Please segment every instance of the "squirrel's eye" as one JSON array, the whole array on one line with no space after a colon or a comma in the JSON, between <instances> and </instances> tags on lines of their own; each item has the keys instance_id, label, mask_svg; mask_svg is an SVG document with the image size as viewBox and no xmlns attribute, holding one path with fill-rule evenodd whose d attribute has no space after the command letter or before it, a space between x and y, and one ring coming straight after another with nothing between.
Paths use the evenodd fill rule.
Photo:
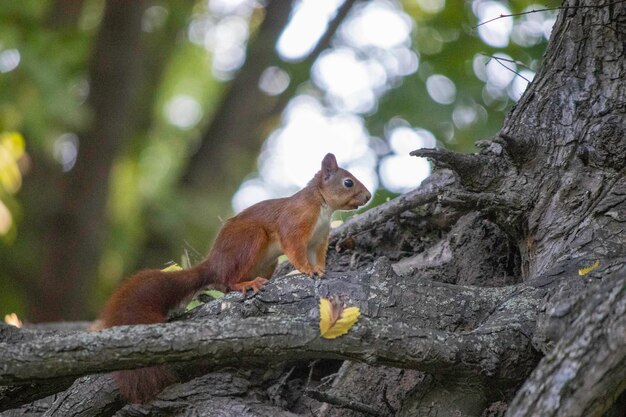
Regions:
<instances>
[{"instance_id":1,"label":"squirrel's eye","mask_svg":"<svg viewBox=\"0 0 626 417\"><path fill-rule=\"evenodd\" d=\"M354 184L354 182L350 179L345 179L344 182L344 186L348 188L351 188Z\"/></svg>"}]
</instances>

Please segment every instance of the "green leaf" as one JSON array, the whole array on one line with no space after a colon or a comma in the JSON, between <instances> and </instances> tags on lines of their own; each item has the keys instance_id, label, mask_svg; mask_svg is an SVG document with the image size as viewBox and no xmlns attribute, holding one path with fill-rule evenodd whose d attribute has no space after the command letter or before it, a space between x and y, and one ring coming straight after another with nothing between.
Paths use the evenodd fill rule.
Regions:
<instances>
[{"instance_id":1,"label":"green leaf","mask_svg":"<svg viewBox=\"0 0 626 417\"><path fill-rule=\"evenodd\" d=\"M185 248L185 251L182 257L181 263L182 263L184 269L189 269L193 266L192 263L190 259L189 253Z\"/></svg>"},{"instance_id":2,"label":"green leaf","mask_svg":"<svg viewBox=\"0 0 626 417\"><path fill-rule=\"evenodd\" d=\"M194 299L186 306L186 311L189 311L205 303L202 302Z\"/></svg>"},{"instance_id":3,"label":"green leaf","mask_svg":"<svg viewBox=\"0 0 626 417\"><path fill-rule=\"evenodd\" d=\"M212 290L206 290L200 293L203 295L206 295L212 297L213 299L217 299L221 298L225 295L223 292L216 290L210 289Z\"/></svg>"}]
</instances>

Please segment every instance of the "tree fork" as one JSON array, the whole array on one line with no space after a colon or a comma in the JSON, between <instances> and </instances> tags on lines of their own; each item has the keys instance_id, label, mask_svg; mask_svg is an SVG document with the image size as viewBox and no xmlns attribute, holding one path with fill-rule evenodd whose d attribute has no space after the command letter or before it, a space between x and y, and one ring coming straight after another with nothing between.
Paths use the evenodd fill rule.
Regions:
<instances>
[{"instance_id":1,"label":"tree fork","mask_svg":"<svg viewBox=\"0 0 626 417\"><path fill-rule=\"evenodd\" d=\"M348 246L348 240L353 240L355 236L374 229L388 220L404 212L426 204L436 202L441 189L454 185L455 180L453 176L439 172L431 178L427 179L420 187L397 198L373 208L364 213L352 218L338 228L332 231L330 242L335 244L335 248L338 252L343 250Z\"/></svg>"},{"instance_id":2,"label":"tree fork","mask_svg":"<svg viewBox=\"0 0 626 417\"><path fill-rule=\"evenodd\" d=\"M441 148L422 148L410 152L410 156L425 157L432 161L437 168L448 168L458 173L462 181L474 183L483 175L483 171L489 168L489 158L480 154L464 154L458 153Z\"/></svg>"},{"instance_id":3,"label":"tree fork","mask_svg":"<svg viewBox=\"0 0 626 417\"><path fill-rule=\"evenodd\" d=\"M518 167L534 157L536 149L534 141L532 139L526 140L519 137L515 137L503 131L502 130L494 140L494 142L501 144L514 164L514 165Z\"/></svg>"},{"instance_id":4,"label":"tree fork","mask_svg":"<svg viewBox=\"0 0 626 417\"><path fill-rule=\"evenodd\" d=\"M465 213L477 210L484 213L511 236L517 239L521 238L523 227L522 222L524 214L528 207L528 203L524 201L525 197L519 193L515 192L504 193L482 192L474 192L458 189L451 189L443 192L439 197L439 203L443 205L453 207L460 210Z\"/></svg>"}]
</instances>

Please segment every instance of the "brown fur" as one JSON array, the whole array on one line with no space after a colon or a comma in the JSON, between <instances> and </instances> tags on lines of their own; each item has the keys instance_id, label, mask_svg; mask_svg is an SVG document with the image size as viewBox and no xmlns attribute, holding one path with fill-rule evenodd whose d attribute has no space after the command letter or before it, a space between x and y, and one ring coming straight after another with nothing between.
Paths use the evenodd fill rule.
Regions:
<instances>
[{"instance_id":1,"label":"brown fur","mask_svg":"<svg viewBox=\"0 0 626 417\"><path fill-rule=\"evenodd\" d=\"M328 153L322 162L322 168L304 189L289 197L263 201L248 208L227 221L220 231L210 252L205 260L194 268L185 271L165 272L158 270L144 270L127 279L116 291L106 304L101 314L102 327L106 328L120 325L160 323L165 322L169 311L200 289L210 284L221 284L229 290L244 291L251 289L256 293L271 276L277 264L277 257L283 252L298 270L308 275L324 275L328 243L330 214L336 210L354 209L368 201L372 194L349 172L338 167L334 155ZM144 402L175 380L173 373L162 367L152 367L139 370L115 372L114 377L123 396L131 402ZM346 187L343 182L349 178L353 183L353 187Z\"/></svg>"}]
</instances>

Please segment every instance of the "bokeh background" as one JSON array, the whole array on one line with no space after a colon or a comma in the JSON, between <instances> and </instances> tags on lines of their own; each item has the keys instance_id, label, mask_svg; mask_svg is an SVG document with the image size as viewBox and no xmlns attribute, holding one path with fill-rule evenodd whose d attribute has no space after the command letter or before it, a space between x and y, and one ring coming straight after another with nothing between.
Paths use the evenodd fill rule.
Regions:
<instances>
[{"instance_id":1,"label":"bokeh background","mask_svg":"<svg viewBox=\"0 0 626 417\"><path fill-rule=\"evenodd\" d=\"M537 70L556 15L557 2L477 0L130 0L0 0L0 315L14 312L27 321L93 319L107 296L124 276L139 268L164 266L168 261L194 263L204 256L223 220L259 200L292 194L307 183L329 151L376 194L368 208L415 187L431 173L428 161L407 155L419 147L441 147L470 152L475 141L494 136ZM338 213L338 221L352 214Z\"/></svg>"}]
</instances>

